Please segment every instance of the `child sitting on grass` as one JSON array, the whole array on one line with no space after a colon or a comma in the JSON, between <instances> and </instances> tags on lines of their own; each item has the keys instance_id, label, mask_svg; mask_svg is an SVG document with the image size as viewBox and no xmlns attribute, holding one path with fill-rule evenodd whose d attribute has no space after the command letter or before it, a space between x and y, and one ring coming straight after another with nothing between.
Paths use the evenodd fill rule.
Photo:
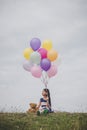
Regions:
<instances>
[{"instance_id":1,"label":"child sitting on grass","mask_svg":"<svg viewBox=\"0 0 87 130\"><path fill-rule=\"evenodd\" d=\"M42 94L43 97L41 98L39 103L37 107L39 110L38 112L37 110L37 115L40 115L42 113L46 115L47 114L51 112L52 112L51 109L51 101L49 89L43 89Z\"/></svg>"}]
</instances>

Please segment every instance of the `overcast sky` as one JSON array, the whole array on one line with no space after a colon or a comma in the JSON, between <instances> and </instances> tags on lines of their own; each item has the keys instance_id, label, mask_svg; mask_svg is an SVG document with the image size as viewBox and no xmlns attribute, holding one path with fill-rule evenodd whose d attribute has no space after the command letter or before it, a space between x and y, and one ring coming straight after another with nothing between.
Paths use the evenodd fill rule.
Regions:
<instances>
[{"instance_id":1,"label":"overcast sky","mask_svg":"<svg viewBox=\"0 0 87 130\"><path fill-rule=\"evenodd\" d=\"M34 102L38 103L39 99L41 96L41 92L44 87L40 79L36 79L23 69L23 60L24 62L23 52L25 48L29 47L29 43L32 38L36 37L41 39L41 41L48 39L52 40L53 46L58 52L60 56L61 62L58 66L58 74L54 77L50 79L48 87L50 89L53 107L53 109L59 110L70 111L82 111L87 112L87 54L87 0L7 0L0 0L0 111L8 111L12 110L27 111L30 102Z\"/></svg>"}]
</instances>

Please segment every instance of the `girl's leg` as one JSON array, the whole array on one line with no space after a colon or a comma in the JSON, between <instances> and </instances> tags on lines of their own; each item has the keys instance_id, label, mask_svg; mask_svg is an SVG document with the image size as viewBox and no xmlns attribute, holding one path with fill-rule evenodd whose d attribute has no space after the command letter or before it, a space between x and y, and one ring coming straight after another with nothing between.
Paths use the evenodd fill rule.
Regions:
<instances>
[{"instance_id":1,"label":"girl's leg","mask_svg":"<svg viewBox=\"0 0 87 130\"><path fill-rule=\"evenodd\" d=\"M39 117L40 115L40 111L38 109L37 114Z\"/></svg>"},{"instance_id":2,"label":"girl's leg","mask_svg":"<svg viewBox=\"0 0 87 130\"><path fill-rule=\"evenodd\" d=\"M44 112L44 109L41 109L37 111L37 114L38 116Z\"/></svg>"},{"instance_id":3,"label":"girl's leg","mask_svg":"<svg viewBox=\"0 0 87 130\"><path fill-rule=\"evenodd\" d=\"M47 110L46 108L43 112L44 115L47 115L49 112L48 108Z\"/></svg>"},{"instance_id":4,"label":"girl's leg","mask_svg":"<svg viewBox=\"0 0 87 130\"><path fill-rule=\"evenodd\" d=\"M51 112L47 109L42 109L38 111L37 110L37 115L40 116L41 114L46 115Z\"/></svg>"}]
</instances>

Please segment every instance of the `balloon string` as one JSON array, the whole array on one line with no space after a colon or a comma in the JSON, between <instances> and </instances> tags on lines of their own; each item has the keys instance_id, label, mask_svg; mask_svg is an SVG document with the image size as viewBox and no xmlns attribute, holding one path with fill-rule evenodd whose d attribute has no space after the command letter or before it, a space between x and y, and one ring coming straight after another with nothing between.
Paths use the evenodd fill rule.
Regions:
<instances>
[{"instance_id":1,"label":"balloon string","mask_svg":"<svg viewBox=\"0 0 87 130\"><path fill-rule=\"evenodd\" d=\"M45 81L45 86L47 89L47 83L48 85L47 80L47 73L45 71L45 77L44 75Z\"/></svg>"},{"instance_id":2,"label":"balloon string","mask_svg":"<svg viewBox=\"0 0 87 130\"><path fill-rule=\"evenodd\" d=\"M44 82L44 77L42 72L41 81L43 84Z\"/></svg>"},{"instance_id":3,"label":"balloon string","mask_svg":"<svg viewBox=\"0 0 87 130\"><path fill-rule=\"evenodd\" d=\"M44 84L47 89L48 80L48 76L46 72L43 72L41 78L42 83Z\"/></svg>"}]
</instances>

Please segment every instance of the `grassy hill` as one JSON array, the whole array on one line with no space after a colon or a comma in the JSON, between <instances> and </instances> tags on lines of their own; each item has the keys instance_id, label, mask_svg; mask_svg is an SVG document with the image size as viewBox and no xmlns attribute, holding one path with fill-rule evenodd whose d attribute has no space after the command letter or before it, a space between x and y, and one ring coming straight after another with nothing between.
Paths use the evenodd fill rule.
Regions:
<instances>
[{"instance_id":1,"label":"grassy hill","mask_svg":"<svg viewBox=\"0 0 87 130\"><path fill-rule=\"evenodd\" d=\"M45 115L38 116L35 114L18 113L0 113L0 130L87 130L87 113L70 113L62 112L58 112L56 113L52 113L45 116Z\"/></svg>"}]
</instances>

